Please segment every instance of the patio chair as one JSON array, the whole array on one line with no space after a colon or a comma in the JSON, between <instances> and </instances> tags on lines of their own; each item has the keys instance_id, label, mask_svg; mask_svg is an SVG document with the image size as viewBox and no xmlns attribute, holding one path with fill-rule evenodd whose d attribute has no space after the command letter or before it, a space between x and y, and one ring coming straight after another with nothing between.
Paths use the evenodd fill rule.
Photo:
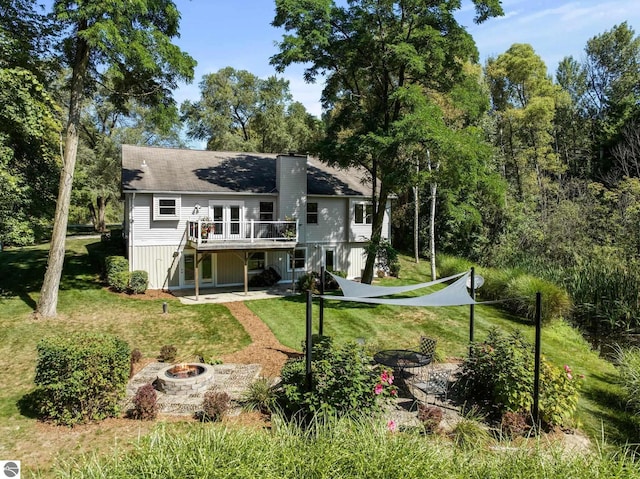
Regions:
<instances>
[{"instance_id":1,"label":"patio chair","mask_svg":"<svg viewBox=\"0 0 640 479\"><path fill-rule=\"evenodd\" d=\"M427 337L425 336L421 336L420 339L419 352L424 355L430 357L432 361L434 357L437 343L437 339Z\"/></svg>"},{"instance_id":2,"label":"patio chair","mask_svg":"<svg viewBox=\"0 0 640 479\"><path fill-rule=\"evenodd\" d=\"M427 403L430 395L434 395L434 404L436 398L440 397L441 401L446 401L450 383L451 371L448 369L429 367L423 378L419 382L415 383L415 386L427 395Z\"/></svg>"}]
</instances>

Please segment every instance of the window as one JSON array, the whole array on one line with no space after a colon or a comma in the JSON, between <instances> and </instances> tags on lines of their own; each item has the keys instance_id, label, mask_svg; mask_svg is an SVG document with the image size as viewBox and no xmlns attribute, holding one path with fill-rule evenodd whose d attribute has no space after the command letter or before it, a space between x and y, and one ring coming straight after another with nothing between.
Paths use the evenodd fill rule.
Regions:
<instances>
[{"instance_id":1,"label":"window","mask_svg":"<svg viewBox=\"0 0 640 479\"><path fill-rule=\"evenodd\" d=\"M178 196L173 197L163 196L161 197L154 197L154 203L153 216L154 220L180 220L180 197Z\"/></svg>"},{"instance_id":2,"label":"window","mask_svg":"<svg viewBox=\"0 0 640 479\"><path fill-rule=\"evenodd\" d=\"M330 249L326 249L328 250L325 250L325 268L326 270L331 272L335 271L335 254L334 250Z\"/></svg>"},{"instance_id":3,"label":"window","mask_svg":"<svg viewBox=\"0 0 640 479\"><path fill-rule=\"evenodd\" d=\"M306 249L296 249L293 256L289 255L289 272L294 268L296 270L305 270L306 260Z\"/></svg>"},{"instance_id":4,"label":"window","mask_svg":"<svg viewBox=\"0 0 640 479\"><path fill-rule=\"evenodd\" d=\"M273 221L274 215L274 202L260 202L260 208L259 217L260 221Z\"/></svg>"},{"instance_id":5,"label":"window","mask_svg":"<svg viewBox=\"0 0 640 479\"><path fill-rule=\"evenodd\" d=\"M253 271L254 270L264 270L265 268L266 256L265 252L255 252L250 255L248 262L248 269Z\"/></svg>"},{"instance_id":6,"label":"window","mask_svg":"<svg viewBox=\"0 0 640 479\"><path fill-rule=\"evenodd\" d=\"M318 224L318 203L307 203L307 224Z\"/></svg>"},{"instance_id":7,"label":"window","mask_svg":"<svg viewBox=\"0 0 640 479\"><path fill-rule=\"evenodd\" d=\"M355 206L355 224L372 224L372 205L369 203L356 203Z\"/></svg>"}]
</instances>

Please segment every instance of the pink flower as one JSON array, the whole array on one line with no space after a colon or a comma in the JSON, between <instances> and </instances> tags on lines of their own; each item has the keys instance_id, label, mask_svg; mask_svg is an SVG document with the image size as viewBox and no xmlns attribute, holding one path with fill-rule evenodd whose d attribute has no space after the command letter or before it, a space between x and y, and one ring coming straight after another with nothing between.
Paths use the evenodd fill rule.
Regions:
<instances>
[{"instance_id":1,"label":"pink flower","mask_svg":"<svg viewBox=\"0 0 640 479\"><path fill-rule=\"evenodd\" d=\"M565 364L564 369L567 374L569 374L573 371L571 369L567 364L566 366Z\"/></svg>"},{"instance_id":2,"label":"pink flower","mask_svg":"<svg viewBox=\"0 0 640 479\"><path fill-rule=\"evenodd\" d=\"M567 378L570 380L574 379L573 378L572 374L569 372L567 372Z\"/></svg>"},{"instance_id":3,"label":"pink flower","mask_svg":"<svg viewBox=\"0 0 640 479\"><path fill-rule=\"evenodd\" d=\"M390 392L391 396L397 396L397 391L396 389L392 389Z\"/></svg>"},{"instance_id":4,"label":"pink flower","mask_svg":"<svg viewBox=\"0 0 640 479\"><path fill-rule=\"evenodd\" d=\"M389 374L388 379L388 383L389 385L393 384L394 378L393 374Z\"/></svg>"},{"instance_id":5,"label":"pink flower","mask_svg":"<svg viewBox=\"0 0 640 479\"><path fill-rule=\"evenodd\" d=\"M378 395L382 393L383 389L383 388L382 384L378 383L379 384L376 384L374 391L375 394Z\"/></svg>"},{"instance_id":6,"label":"pink flower","mask_svg":"<svg viewBox=\"0 0 640 479\"><path fill-rule=\"evenodd\" d=\"M397 424L395 421L391 420L389 420L387 424L388 431L395 432L397 428Z\"/></svg>"},{"instance_id":7,"label":"pink flower","mask_svg":"<svg viewBox=\"0 0 640 479\"><path fill-rule=\"evenodd\" d=\"M384 371L382 371L380 378L383 383L387 382L388 380L388 374L386 370Z\"/></svg>"}]
</instances>

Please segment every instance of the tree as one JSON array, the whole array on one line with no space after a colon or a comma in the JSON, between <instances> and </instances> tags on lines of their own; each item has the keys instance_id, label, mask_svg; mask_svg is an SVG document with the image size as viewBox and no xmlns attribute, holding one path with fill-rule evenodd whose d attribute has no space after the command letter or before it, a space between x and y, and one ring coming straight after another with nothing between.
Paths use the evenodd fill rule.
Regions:
<instances>
[{"instance_id":1,"label":"tree","mask_svg":"<svg viewBox=\"0 0 640 479\"><path fill-rule=\"evenodd\" d=\"M277 153L291 151L308 151L320 128L318 121L308 114L301 103L292 102L288 81L272 76L264 80L245 70L237 70L227 66L216 73L205 75L200 83L201 99L196 102L187 101L182 104L181 111L188 128L187 135L192 138L207 141L207 149Z\"/></svg>"},{"instance_id":2,"label":"tree","mask_svg":"<svg viewBox=\"0 0 640 479\"><path fill-rule=\"evenodd\" d=\"M78 147L80 126L84 100L95 91L95 85L107 70L113 79L113 92L111 100L115 107L121 107L131 95L147 104L169 104L173 102L170 92L178 80L192 80L195 61L170 42L178 33L180 14L171 0L130 0L125 9L119 2L55 0L54 5L54 14L58 22L66 27L61 43L65 59L71 70L68 120L65 133L64 154L51 243L46 271L36 313L44 317L56 317L58 291L65 254L65 242L73 178Z\"/></svg>"},{"instance_id":3,"label":"tree","mask_svg":"<svg viewBox=\"0 0 640 479\"><path fill-rule=\"evenodd\" d=\"M436 3L425 0L390 1L354 0L343 7L330 0L276 0L276 15L272 25L286 30L278 52L271 60L279 72L294 63L306 63L305 80L312 83L320 74L327 78L321 99L327 112L327 137L320 149L321 158L330 163L359 166L368 171L371 180L373 211L371 244L363 275L363 282L372 282L375 259L373 252L380 243L385 206L390 194L395 191L401 191L408 185L415 168L412 145L419 140L403 129L412 121L404 122L410 114L417 121L430 119L420 113L432 109L423 99L435 92L448 92L465 77L463 65L468 61L477 62L477 50L471 37L453 16L460 2ZM477 23L503 13L499 0L474 0ZM424 143L437 143L438 129L433 129L434 136L418 139Z\"/></svg>"}]
</instances>

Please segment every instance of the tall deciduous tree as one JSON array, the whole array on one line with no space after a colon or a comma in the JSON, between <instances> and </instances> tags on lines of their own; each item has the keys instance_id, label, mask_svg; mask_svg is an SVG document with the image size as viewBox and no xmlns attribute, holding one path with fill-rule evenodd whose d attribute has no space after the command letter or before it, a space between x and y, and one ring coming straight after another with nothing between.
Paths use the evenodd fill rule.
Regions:
<instances>
[{"instance_id":1,"label":"tall deciduous tree","mask_svg":"<svg viewBox=\"0 0 640 479\"><path fill-rule=\"evenodd\" d=\"M236 70L231 67L226 67L215 73L205 75L200 83L201 99L196 102L186 101L180 108L187 125L187 135L195 139L207 141L207 149L278 153L288 151L307 151L312 141L317 138L320 127L318 121L306 112L302 104L292 102L288 81L272 76L264 80L245 70Z\"/></svg>"},{"instance_id":2,"label":"tall deciduous tree","mask_svg":"<svg viewBox=\"0 0 640 479\"><path fill-rule=\"evenodd\" d=\"M43 317L55 317L59 286L65 254L65 241L72 185L78 147L80 125L84 99L91 95L102 73L109 70L113 83L112 103L117 107L123 106L130 94L146 104L169 104L173 102L170 91L180 80L192 80L195 61L170 42L178 33L180 15L172 0L129 0L124 7L120 2L79 0L55 0L54 13L58 22L67 28L62 42L66 60L71 70L69 112L65 135L64 155L51 244L44 280L36 312Z\"/></svg>"},{"instance_id":3,"label":"tall deciduous tree","mask_svg":"<svg viewBox=\"0 0 640 479\"><path fill-rule=\"evenodd\" d=\"M471 37L455 19L454 13L460 6L459 2L434 2L426 0L385 1L371 0L353 0L342 6L331 0L276 0L276 16L272 25L286 29L278 54L272 57L272 62L280 72L293 63L306 63L305 79L311 83L320 75L325 75L326 82L322 97L323 105L327 110L328 136L320 155L327 162L361 166L368 171L372 181L373 220L371 242L362 280L369 283L373 277L376 246L380 244L385 205L391 193L406 188L415 169L415 160L407 147L417 139L411 135L405 136L403 121L405 117L423 109L419 96L429 96L430 92L448 92L465 77L463 66L467 61L477 62L477 50ZM499 0L474 0L477 23L503 13ZM422 139L423 143L438 143L435 137Z\"/></svg>"}]
</instances>

